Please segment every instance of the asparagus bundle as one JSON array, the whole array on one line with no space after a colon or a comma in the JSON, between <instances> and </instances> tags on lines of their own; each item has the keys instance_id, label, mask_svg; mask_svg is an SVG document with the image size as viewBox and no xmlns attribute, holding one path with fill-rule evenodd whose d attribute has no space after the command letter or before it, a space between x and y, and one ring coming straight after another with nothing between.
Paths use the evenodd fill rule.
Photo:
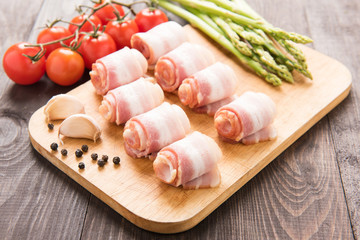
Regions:
<instances>
[{"instance_id":1,"label":"asparagus bundle","mask_svg":"<svg viewBox=\"0 0 360 240\"><path fill-rule=\"evenodd\" d=\"M244 64L248 66L258 75L275 86L282 85L282 79L293 84L294 80L291 71L296 70L308 78L312 79L312 75L308 70L305 57L301 50L293 43L299 43L304 44L312 42L311 38L292 32L287 32L279 28L273 26L258 14L247 4L245 0L173 0L173 2L178 2L179 6L167 0L150 0L153 2L188 21L192 26L196 27L233 54Z\"/></svg>"}]
</instances>

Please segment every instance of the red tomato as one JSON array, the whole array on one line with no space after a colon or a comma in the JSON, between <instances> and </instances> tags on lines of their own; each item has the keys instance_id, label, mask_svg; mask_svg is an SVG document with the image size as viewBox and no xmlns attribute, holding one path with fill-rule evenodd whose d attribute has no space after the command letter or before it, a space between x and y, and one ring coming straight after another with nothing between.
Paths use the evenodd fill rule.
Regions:
<instances>
[{"instance_id":1,"label":"red tomato","mask_svg":"<svg viewBox=\"0 0 360 240\"><path fill-rule=\"evenodd\" d=\"M149 30L155 26L168 21L168 19L164 12L159 9L149 8L145 8L138 12L135 17L135 21L138 26L140 32L145 32Z\"/></svg>"},{"instance_id":2,"label":"red tomato","mask_svg":"<svg viewBox=\"0 0 360 240\"><path fill-rule=\"evenodd\" d=\"M84 70L85 66L84 61L79 53L75 52L68 48L60 47L62 48L58 48L51 53L47 59L46 64L46 72L49 78L54 82L59 85L65 86L69 86L75 83L82 77Z\"/></svg>"},{"instance_id":3,"label":"red tomato","mask_svg":"<svg viewBox=\"0 0 360 240\"><path fill-rule=\"evenodd\" d=\"M39 47L26 47L23 45L30 45L30 43L22 42L13 45L6 51L3 57L3 66L4 70L10 79L14 81L15 83L23 85L29 85L38 82L45 73L45 56L41 57L38 62L34 62L27 57L23 56L22 54L33 56L37 54L40 49Z\"/></svg>"},{"instance_id":4,"label":"red tomato","mask_svg":"<svg viewBox=\"0 0 360 240\"><path fill-rule=\"evenodd\" d=\"M120 21L111 21L106 25L105 32L112 36L116 44L118 50L126 46L130 48L130 42L131 36L135 33L139 32L138 26L137 25L134 20L130 19L126 19L128 20Z\"/></svg>"},{"instance_id":5,"label":"red tomato","mask_svg":"<svg viewBox=\"0 0 360 240\"><path fill-rule=\"evenodd\" d=\"M88 21L91 21L96 27L98 26L102 26L101 20L96 16L95 15L91 15L86 23L80 28L80 32L91 32L94 30L93 25ZM80 24L89 16L85 14L84 14L74 17L71 21L71 23ZM69 30L72 34L76 31L77 27L77 26L70 24L68 28Z\"/></svg>"},{"instance_id":6,"label":"red tomato","mask_svg":"<svg viewBox=\"0 0 360 240\"><path fill-rule=\"evenodd\" d=\"M109 54L116 51L116 45L112 37L108 34L104 32L105 33L98 33L96 37L95 37L88 35L83 35L80 39L81 45L78 51L81 53L85 63L86 68L91 69L92 65L96 60Z\"/></svg>"},{"instance_id":7,"label":"red tomato","mask_svg":"<svg viewBox=\"0 0 360 240\"><path fill-rule=\"evenodd\" d=\"M94 13L94 15L98 17L102 22L103 25L106 25L109 21L111 19L116 19L116 15L114 13L115 10L114 9L111 5L107 5ZM119 12L120 16L124 16L124 11L121 5L113 4L113 5L117 10ZM95 4L94 7L95 8L99 6L104 2L102 1L101 0L101 4Z\"/></svg>"},{"instance_id":8,"label":"red tomato","mask_svg":"<svg viewBox=\"0 0 360 240\"><path fill-rule=\"evenodd\" d=\"M54 26L42 30L39 34L37 38L37 43L45 43L61 39L67 37L71 35L71 33L69 30L62 26ZM46 50L45 55L46 59L50 53L57 48L61 47L61 43L53 43L55 44L45 45L44 48ZM64 44L69 45L72 40L73 39L69 39L64 41Z\"/></svg>"}]
</instances>

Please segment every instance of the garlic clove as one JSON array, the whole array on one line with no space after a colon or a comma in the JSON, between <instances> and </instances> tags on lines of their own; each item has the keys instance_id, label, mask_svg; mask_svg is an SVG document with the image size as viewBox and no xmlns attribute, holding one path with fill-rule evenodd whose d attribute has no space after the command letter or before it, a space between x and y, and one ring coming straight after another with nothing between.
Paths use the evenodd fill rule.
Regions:
<instances>
[{"instance_id":1,"label":"garlic clove","mask_svg":"<svg viewBox=\"0 0 360 240\"><path fill-rule=\"evenodd\" d=\"M47 121L64 119L74 114L81 113L85 113L83 104L75 97L71 95L65 94L60 94L54 96L49 100L45 106L44 111Z\"/></svg>"},{"instance_id":2,"label":"garlic clove","mask_svg":"<svg viewBox=\"0 0 360 240\"><path fill-rule=\"evenodd\" d=\"M67 136L65 137L80 138L84 138L93 140L94 142L99 138L101 134L101 130L98 124L95 120L95 119L88 115L84 114L75 114L66 118L61 124L59 128L58 135L61 144L63 144L62 139L61 141L60 135Z\"/></svg>"}]
</instances>

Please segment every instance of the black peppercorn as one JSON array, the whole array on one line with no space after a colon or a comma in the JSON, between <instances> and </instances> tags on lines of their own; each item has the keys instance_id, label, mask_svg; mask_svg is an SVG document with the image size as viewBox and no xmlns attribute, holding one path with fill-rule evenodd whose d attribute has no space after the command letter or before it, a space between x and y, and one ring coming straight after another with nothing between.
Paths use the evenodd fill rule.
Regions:
<instances>
[{"instance_id":1,"label":"black peppercorn","mask_svg":"<svg viewBox=\"0 0 360 240\"><path fill-rule=\"evenodd\" d=\"M88 145L82 145L81 149L82 149L83 152L87 152L88 150Z\"/></svg>"},{"instance_id":2,"label":"black peppercorn","mask_svg":"<svg viewBox=\"0 0 360 240\"><path fill-rule=\"evenodd\" d=\"M49 129L49 130L53 130L54 126L52 123L48 123L48 125L47 125Z\"/></svg>"},{"instance_id":3,"label":"black peppercorn","mask_svg":"<svg viewBox=\"0 0 360 240\"><path fill-rule=\"evenodd\" d=\"M75 152L76 157L80 158L81 156L82 158L83 152L79 149L77 149Z\"/></svg>"},{"instance_id":4,"label":"black peppercorn","mask_svg":"<svg viewBox=\"0 0 360 240\"><path fill-rule=\"evenodd\" d=\"M97 160L98 156L98 154L96 153L92 153L91 156L92 160Z\"/></svg>"},{"instance_id":5,"label":"black peppercorn","mask_svg":"<svg viewBox=\"0 0 360 240\"><path fill-rule=\"evenodd\" d=\"M105 162L109 161L108 160L108 156L106 155L102 155L102 160Z\"/></svg>"},{"instance_id":6,"label":"black peppercorn","mask_svg":"<svg viewBox=\"0 0 360 240\"><path fill-rule=\"evenodd\" d=\"M105 164L104 160L100 159L97 161L98 166L103 167Z\"/></svg>"},{"instance_id":7,"label":"black peppercorn","mask_svg":"<svg viewBox=\"0 0 360 240\"><path fill-rule=\"evenodd\" d=\"M82 162L81 161L78 165L78 166L80 169L84 169L85 168L85 164Z\"/></svg>"},{"instance_id":8,"label":"black peppercorn","mask_svg":"<svg viewBox=\"0 0 360 240\"><path fill-rule=\"evenodd\" d=\"M62 149L61 152L62 155L65 156L66 156L68 152L67 151L66 149Z\"/></svg>"},{"instance_id":9,"label":"black peppercorn","mask_svg":"<svg viewBox=\"0 0 360 240\"><path fill-rule=\"evenodd\" d=\"M50 147L52 150L56 151L58 147L58 144L54 142L54 143L51 144Z\"/></svg>"},{"instance_id":10,"label":"black peppercorn","mask_svg":"<svg viewBox=\"0 0 360 240\"><path fill-rule=\"evenodd\" d=\"M115 164L119 164L120 162L120 157L117 156L113 158L113 163Z\"/></svg>"}]
</instances>

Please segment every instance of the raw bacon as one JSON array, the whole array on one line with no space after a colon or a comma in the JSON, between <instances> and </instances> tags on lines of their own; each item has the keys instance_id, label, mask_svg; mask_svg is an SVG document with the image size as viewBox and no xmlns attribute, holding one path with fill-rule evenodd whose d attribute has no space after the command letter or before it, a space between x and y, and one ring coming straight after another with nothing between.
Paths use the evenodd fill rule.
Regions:
<instances>
[{"instance_id":1,"label":"raw bacon","mask_svg":"<svg viewBox=\"0 0 360 240\"><path fill-rule=\"evenodd\" d=\"M91 81L96 90L97 94L103 95L107 93L108 91L129 83L135 81L146 73L148 67L147 62L145 58L138 50L126 47L122 49L97 60L92 66L92 71L90 71Z\"/></svg>"},{"instance_id":2,"label":"raw bacon","mask_svg":"<svg viewBox=\"0 0 360 240\"><path fill-rule=\"evenodd\" d=\"M150 69L153 69L156 63L159 58L177 47L186 41L187 41L186 33L182 26L177 23L173 21L169 21L158 25L148 31L134 34L131 38L131 46L141 52L147 60Z\"/></svg>"},{"instance_id":3,"label":"raw bacon","mask_svg":"<svg viewBox=\"0 0 360 240\"><path fill-rule=\"evenodd\" d=\"M216 187L220 185L221 180L221 176L220 172L216 166L214 169L209 172L195 179L183 184L183 188L186 189L194 189L205 188Z\"/></svg>"},{"instance_id":4,"label":"raw bacon","mask_svg":"<svg viewBox=\"0 0 360 240\"><path fill-rule=\"evenodd\" d=\"M236 99L237 96L235 95L228 97L213 103L208 104L203 106L194 108L193 110L198 113L204 113L209 115L210 116L214 116L217 110L221 107L231 102Z\"/></svg>"},{"instance_id":5,"label":"raw bacon","mask_svg":"<svg viewBox=\"0 0 360 240\"><path fill-rule=\"evenodd\" d=\"M272 140L276 138L277 136L277 132L274 126L272 124L268 126L248 136L241 139L241 142L246 145L248 145L255 144L260 142Z\"/></svg>"},{"instance_id":6,"label":"raw bacon","mask_svg":"<svg viewBox=\"0 0 360 240\"><path fill-rule=\"evenodd\" d=\"M191 180L192 181L212 171L217 166L217 162L222 158L222 153L219 147L213 139L199 132L195 131L184 138L171 144L164 148L158 153L153 165L156 176L162 181L171 185L176 186L185 185L192 186ZM219 177L215 174L210 174L206 177L207 183L200 181L195 184L195 189L197 185L209 186L218 185L216 178L213 184L213 179L209 179L210 176L217 178Z\"/></svg>"},{"instance_id":7,"label":"raw bacon","mask_svg":"<svg viewBox=\"0 0 360 240\"><path fill-rule=\"evenodd\" d=\"M209 66L215 62L215 57L210 50L205 47L201 45L185 42L178 47L158 59L155 68L155 76L159 84L163 90L168 92L172 92L177 89L185 78Z\"/></svg>"},{"instance_id":8,"label":"raw bacon","mask_svg":"<svg viewBox=\"0 0 360 240\"><path fill-rule=\"evenodd\" d=\"M191 108L199 107L203 106L207 104L213 103L228 97L232 96L235 92L238 85L238 81L234 71L231 67L226 64L220 62L216 62L215 64L211 65L200 71L195 73L184 80L181 84L179 88L178 93L180 100L184 105L187 105Z\"/></svg>"},{"instance_id":9,"label":"raw bacon","mask_svg":"<svg viewBox=\"0 0 360 240\"><path fill-rule=\"evenodd\" d=\"M214 117L215 121L215 127L219 135L231 140L238 141L270 125L274 120L276 109L275 103L266 95L262 93L257 93L248 91L232 102L220 108L216 113Z\"/></svg>"},{"instance_id":10,"label":"raw bacon","mask_svg":"<svg viewBox=\"0 0 360 240\"><path fill-rule=\"evenodd\" d=\"M119 87L109 91L104 97L99 109L100 114L106 119L111 122L116 122L117 125L124 123L132 117L150 110L151 109L158 106L163 102L164 98L164 93L160 87L153 78L141 78L133 82Z\"/></svg>"},{"instance_id":11,"label":"raw bacon","mask_svg":"<svg viewBox=\"0 0 360 240\"><path fill-rule=\"evenodd\" d=\"M173 142L185 137L190 130L190 123L188 118L184 111L178 106L174 104L172 105L166 102L163 103L163 104L145 113L132 118L125 124L124 132L123 135L125 143L125 149L127 154L135 158L145 157L149 155L157 152L162 148Z\"/></svg>"}]
</instances>

